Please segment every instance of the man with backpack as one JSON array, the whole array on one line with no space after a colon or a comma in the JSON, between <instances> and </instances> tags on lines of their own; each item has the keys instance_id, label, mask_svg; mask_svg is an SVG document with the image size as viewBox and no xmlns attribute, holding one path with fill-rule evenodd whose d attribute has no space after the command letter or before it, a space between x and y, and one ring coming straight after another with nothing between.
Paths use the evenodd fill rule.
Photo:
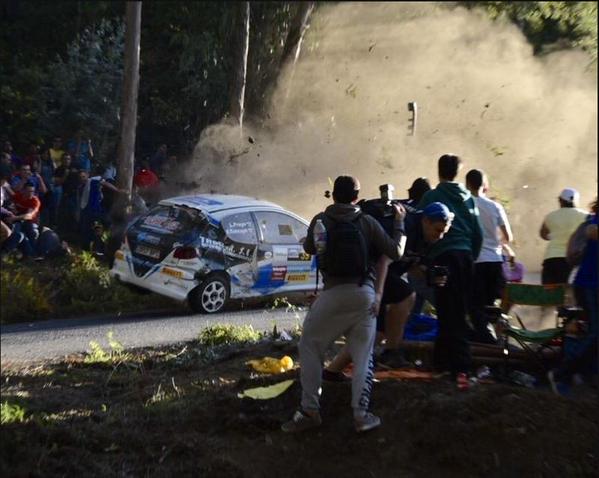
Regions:
<instances>
[{"instance_id":1,"label":"man with backpack","mask_svg":"<svg viewBox=\"0 0 599 478\"><path fill-rule=\"evenodd\" d=\"M317 254L317 246L314 239L315 225L322 223L326 229L326 249L318 254L319 267L324 278L324 289L313 304L305 319L299 347L302 391L301 407L290 420L282 425L283 432L300 432L320 425L319 401L324 355L329 346L341 335L345 335L354 366L352 385L352 404L355 428L359 433L380 426L380 419L368 411L373 381L372 351L376 332L374 276L375 261L383 254L396 261L402 256L405 243L404 223L405 211L401 205L394 206L395 218L393 238L389 236L375 219L362 213L356 204L360 187L358 180L350 176L339 176L334 183L333 196L334 204L312 219L303 249L310 254Z\"/></svg>"}]
</instances>

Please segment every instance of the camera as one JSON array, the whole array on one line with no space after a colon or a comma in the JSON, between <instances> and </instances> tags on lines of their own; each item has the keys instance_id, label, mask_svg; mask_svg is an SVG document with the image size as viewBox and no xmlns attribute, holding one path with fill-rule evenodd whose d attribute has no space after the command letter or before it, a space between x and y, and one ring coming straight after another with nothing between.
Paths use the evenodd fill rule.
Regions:
<instances>
[{"instance_id":1,"label":"camera","mask_svg":"<svg viewBox=\"0 0 599 478\"><path fill-rule=\"evenodd\" d=\"M445 266L433 265L428 267L426 273L427 284L430 286L437 286L436 279L443 277L447 277L449 274L449 268Z\"/></svg>"}]
</instances>

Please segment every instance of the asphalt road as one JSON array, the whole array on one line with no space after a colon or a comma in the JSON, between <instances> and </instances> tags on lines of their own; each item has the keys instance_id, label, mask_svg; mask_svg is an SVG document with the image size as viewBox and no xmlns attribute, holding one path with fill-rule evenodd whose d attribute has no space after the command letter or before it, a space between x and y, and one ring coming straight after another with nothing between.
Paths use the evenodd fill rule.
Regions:
<instances>
[{"instance_id":1,"label":"asphalt road","mask_svg":"<svg viewBox=\"0 0 599 478\"><path fill-rule=\"evenodd\" d=\"M112 330L115 339L122 343L125 348L171 344L195 339L201 330L218 323L224 323L238 325L251 325L257 330L271 330L276 323L278 330L292 329L303 321L305 309L288 312L284 309L255 309L247 311L236 311L210 315L196 315L177 312L151 316L145 315L121 317L115 316L98 318L53 320L0 326L1 362L3 366L13 363L32 362L51 359L58 359L66 355L89 350L89 341L95 341L103 346L108 346L107 333Z\"/></svg>"}]
</instances>

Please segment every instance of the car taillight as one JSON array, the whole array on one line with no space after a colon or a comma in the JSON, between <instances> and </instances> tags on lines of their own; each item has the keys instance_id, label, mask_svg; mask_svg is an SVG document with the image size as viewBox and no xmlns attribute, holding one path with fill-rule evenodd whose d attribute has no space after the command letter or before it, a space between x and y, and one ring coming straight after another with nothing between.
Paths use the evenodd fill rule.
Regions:
<instances>
[{"instance_id":1,"label":"car taillight","mask_svg":"<svg viewBox=\"0 0 599 478\"><path fill-rule=\"evenodd\" d=\"M173 257L177 259L192 259L198 257L198 253L196 249L197 248L189 247L177 247L174 252Z\"/></svg>"}]
</instances>

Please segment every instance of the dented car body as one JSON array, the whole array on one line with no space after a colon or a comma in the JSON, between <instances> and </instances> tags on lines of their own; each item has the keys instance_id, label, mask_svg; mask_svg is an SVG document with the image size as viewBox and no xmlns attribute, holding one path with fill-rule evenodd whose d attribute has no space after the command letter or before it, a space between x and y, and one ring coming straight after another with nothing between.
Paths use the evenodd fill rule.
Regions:
<instances>
[{"instance_id":1,"label":"dented car body","mask_svg":"<svg viewBox=\"0 0 599 478\"><path fill-rule=\"evenodd\" d=\"M134 220L127 230L124 242L116 254L111 274L124 282L182 301L187 300L194 311L212 313L221 310L228 300L315 290L316 268L315 258L304 252L302 245L307 233L308 224L304 219L272 203L242 196L207 194L172 198L161 201L154 209Z\"/></svg>"}]
</instances>

